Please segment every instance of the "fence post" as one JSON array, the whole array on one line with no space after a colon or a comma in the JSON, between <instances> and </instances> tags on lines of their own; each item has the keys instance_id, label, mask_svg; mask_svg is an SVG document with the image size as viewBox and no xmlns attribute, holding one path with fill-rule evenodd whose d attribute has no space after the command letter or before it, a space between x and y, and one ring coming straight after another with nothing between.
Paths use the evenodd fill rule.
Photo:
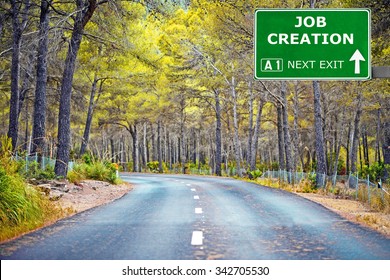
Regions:
<instances>
[{"instance_id":1,"label":"fence post","mask_svg":"<svg viewBox=\"0 0 390 280\"><path fill-rule=\"evenodd\" d=\"M26 163L25 166L25 170L27 174L28 171L28 155L26 154L25 159Z\"/></svg>"},{"instance_id":2,"label":"fence post","mask_svg":"<svg viewBox=\"0 0 390 280\"><path fill-rule=\"evenodd\" d=\"M380 189L382 201L384 203L385 202L384 197L384 192L382 184L382 182L381 177L379 182L380 186Z\"/></svg>"},{"instance_id":3,"label":"fence post","mask_svg":"<svg viewBox=\"0 0 390 280\"><path fill-rule=\"evenodd\" d=\"M325 189L325 181L326 175L324 172L323 177L323 181L322 179L323 183L322 185Z\"/></svg>"},{"instance_id":4,"label":"fence post","mask_svg":"<svg viewBox=\"0 0 390 280\"><path fill-rule=\"evenodd\" d=\"M358 199L359 185L358 179L358 175L357 173L356 178L357 183L355 188L356 190L356 201Z\"/></svg>"},{"instance_id":5,"label":"fence post","mask_svg":"<svg viewBox=\"0 0 390 280\"><path fill-rule=\"evenodd\" d=\"M368 188L367 192L368 196L368 202L370 206L370 186L369 175L367 175L367 190Z\"/></svg>"}]
</instances>

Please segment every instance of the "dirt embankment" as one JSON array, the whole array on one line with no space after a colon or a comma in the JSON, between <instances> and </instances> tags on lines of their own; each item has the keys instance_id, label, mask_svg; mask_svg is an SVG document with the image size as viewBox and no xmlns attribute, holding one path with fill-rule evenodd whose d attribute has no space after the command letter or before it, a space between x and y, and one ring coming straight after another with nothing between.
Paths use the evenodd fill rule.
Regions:
<instances>
[{"instance_id":1,"label":"dirt embankment","mask_svg":"<svg viewBox=\"0 0 390 280\"><path fill-rule=\"evenodd\" d=\"M352 221L371 228L377 231L390 238L390 215L382 213L372 211L366 206L362 203L358 201L344 199L340 199L333 197L318 194L310 193L296 193L299 195L320 204L329 209L337 213L341 216L348 220Z\"/></svg>"},{"instance_id":2,"label":"dirt embankment","mask_svg":"<svg viewBox=\"0 0 390 280\"><path fill-rule=\"evenodd\" d=\"M64 193L59 199L57 203L64 209L67 209L74 213L78 213L94 207L102 205L113 201L123 196L131 190L132 186L128 183L124 183L119 185L113 185L106 182L89 180L85 180L80 183L76 185L74 184L68 184L69 191Z\"/></svg>"}]
</instances>

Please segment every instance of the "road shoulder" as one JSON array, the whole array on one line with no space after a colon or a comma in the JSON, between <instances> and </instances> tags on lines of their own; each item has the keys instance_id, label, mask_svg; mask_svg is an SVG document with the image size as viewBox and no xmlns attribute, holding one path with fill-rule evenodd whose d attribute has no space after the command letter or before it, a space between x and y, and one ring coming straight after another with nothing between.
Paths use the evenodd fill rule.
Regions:
<instances>
[{"instance_id":1,"label":"road shoulder","mask_svg":"<svg viewBox=\"0 0 390 280\"><path fill-rule=\"evenodd\" d=\"M298 195L312 201L317 203L325 207L330 210L335 212L344 218L350 221L357 223L375 230L379 232L389 238L390 238L390 215L378 212L371 211L369 208L362 203L358 201L343 199L312 193L295 193Z\"/></svg>"}]
</instances>

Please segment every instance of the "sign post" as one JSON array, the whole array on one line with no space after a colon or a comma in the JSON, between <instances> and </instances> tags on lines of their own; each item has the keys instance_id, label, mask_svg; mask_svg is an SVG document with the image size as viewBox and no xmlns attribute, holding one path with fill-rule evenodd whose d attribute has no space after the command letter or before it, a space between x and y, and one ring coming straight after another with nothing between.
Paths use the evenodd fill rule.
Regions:
<instances>
[{"instance_id":1,"label":"sign post","mask_svg":"<svg viewBox=\"0 0 390 280\"><path fill-rule=\"evenodd\" d=\"M276 80L367 80L371 78L370 42L370 10L365 9L259 9L255 11L255 44L255 79Z\"/></svg>"}]
</instances>

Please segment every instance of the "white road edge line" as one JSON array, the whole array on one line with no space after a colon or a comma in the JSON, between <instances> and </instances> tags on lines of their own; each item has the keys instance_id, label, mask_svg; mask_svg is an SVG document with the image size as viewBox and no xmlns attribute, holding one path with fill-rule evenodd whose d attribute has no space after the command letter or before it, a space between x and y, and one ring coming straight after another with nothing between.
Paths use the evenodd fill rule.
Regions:
<instances>
[{"instance_id":1,"label":"white road edge line","mask_svg":"<svg viewBox=\"0 0 390 280\"><path fill-rule=\"evenodd\" d=\"M203 245L203 232L201 231L193 231L192 236L191 245Z\"/></svg>"},{"instance_id":2,"label":"white road edge line","mask_svg":"<svg viewBox=\"0 0 390 280\"><path fill-rule=\"evenodd\" d=\"M198 214L202 214L203 213L202 208L195 208L195 213Z\"/></svg>"},{"instance_id":3,"label":"white road edge line","mask_svg":"<svg viewBox=\"0 0 390 280\"><path fill-rule=\"evenodd\" d=\"M199 196L197 195L195 195L194 198L195 200L199 200Z\"/></svg>"}]
</instances>

